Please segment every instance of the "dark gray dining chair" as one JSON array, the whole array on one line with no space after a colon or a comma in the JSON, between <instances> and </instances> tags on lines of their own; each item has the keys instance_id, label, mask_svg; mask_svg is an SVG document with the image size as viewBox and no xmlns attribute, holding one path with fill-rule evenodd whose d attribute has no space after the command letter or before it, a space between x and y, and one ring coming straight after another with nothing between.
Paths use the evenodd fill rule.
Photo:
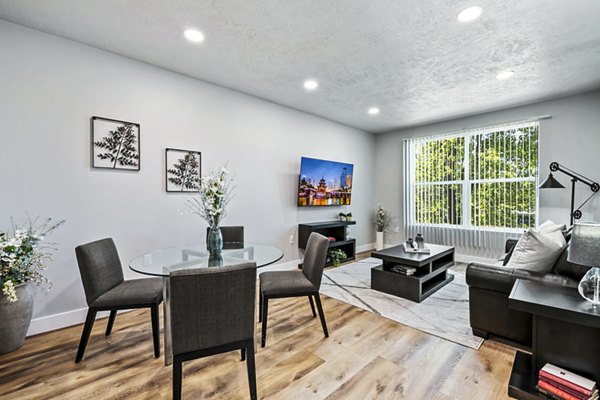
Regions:
<instances>
[{"instance_id":1,"label":"dark gray dining chair","mask_svg":"<svg viewBox=\"0 0 600 400\"><path fill-rule=\"evenodd\" d=\"M151 314L154 354L157 359L160 355L160 337L158 308L163 298L163 284L161 278L152 278L129 280L124 280L122 267L116 247L112 239L107 238L78 246L75 250L88 307L86 319L75 360L76 364L82 360L96 316L98 311L110 311L106 332L106 336L110 335L118 310L142 308L150 308Z\"/></svg>"},{"instance_id":2,"label":"dark gray dining chair","mask_svg":"<svg viewBox=\"0 0 600 400\"><path fill-rule=\"evenodd\" d=\"M266 337L269 299L307 296L311 307L313 317L316 317L313 297L316 303L325 337L329 336L319 294L320 286L329 246L329 238L314 232L309 236L301 271L272 271L261 273L260 278L259 319L262 323L262 330L261 347L266 346Z\"/></svg>"},{"instance_id":3,"label":"dark gray dining chair","mask_svg":"<svg viewBox=\"0 0 600 400\"><path fill-rule=\"evenodd\" d=\"M256 264L252 262L229 266L200 268L172 271L169 276L170 310L173 363L173 399L180 399L182 390L182 362L235 350L242 350L242 359L246 358L251 400L257 398L254 346L256 285Z\"/></svg>"},{"instance_id":4,"label":"dark gray dining chair","mask_svg":"<svg viewBox=\"0 0 600 400\"><path fill-rule=\"evenodd\" d=\"M220 227L223 240L223 249L234 249L243 248L244 242L244 226L222 226ZM207 227L206 234L206 241L208 244L208 235L211 227Z\"/></svg>"}]
</instances>

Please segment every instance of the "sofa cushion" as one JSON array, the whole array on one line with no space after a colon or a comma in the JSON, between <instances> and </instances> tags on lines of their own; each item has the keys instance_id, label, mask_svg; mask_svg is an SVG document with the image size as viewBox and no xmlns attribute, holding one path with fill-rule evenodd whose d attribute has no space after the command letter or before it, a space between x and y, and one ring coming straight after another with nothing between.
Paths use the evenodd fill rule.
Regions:
<instances>
[{"instance_id":1,"label":"sofa cushion","mask_svg":"<svg viewBox=\"0 0 600 400\"><path fill-rule=\"evenodd\" d=\"M561 254L556 262L553 267L552 271L553 273L568 277L579 281L591 267L588 267L572 263L567 261L568 251L568 246Z\"/></svg>"},{"instance_id":2,"label":"sofa cushion","mask_svg":"<svg viewBox=\"0 0 600 400\"><path fill-rule=\"evenodd\" d=\"M536 228L539 233L546 234L556 231L561 231L561 232L566 230L566 225L562 224L556 224L549 220L543 223Z\"/></svg>"},{"instance_id":3,"label":"sofa cushion","mask_svg":"<svg viewBox=\"0 0 600 400\"><path fill-rule=\"evenodd\" d=\"M554 231L545 235L530 229L522 235L515 247L512 255L506 266L510 268L516 268L539 273L550 273L555 265L556 261L566 247L566 241L561 231Z\"/></svg>"}]
</instances>

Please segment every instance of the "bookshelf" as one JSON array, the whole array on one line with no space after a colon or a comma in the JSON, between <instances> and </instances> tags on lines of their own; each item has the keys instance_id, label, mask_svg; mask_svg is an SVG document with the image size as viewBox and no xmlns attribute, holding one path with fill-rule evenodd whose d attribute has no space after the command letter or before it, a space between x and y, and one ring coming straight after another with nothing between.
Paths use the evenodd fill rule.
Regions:
<instances>
[{"instance_id":1,"label":"bookshelf","mask_svg":"<svg viewBox=\"0 0 600 400\"><path fill-rule=\"evenodd\" d=\"M334 237L336 240L329 243L329 248L340 248L349 256L341 262L345 262L354 260L356 256L356 240L347 236L347 227L351 225L355 225L357 221L325 221L323 222L318 222L299 224L298 231L298 248L304 250L305 250L310 234L314 232L321 234L326 237ZM327 262L326 266L330 266L332 264Z\"/></svg>"}]
</instances>

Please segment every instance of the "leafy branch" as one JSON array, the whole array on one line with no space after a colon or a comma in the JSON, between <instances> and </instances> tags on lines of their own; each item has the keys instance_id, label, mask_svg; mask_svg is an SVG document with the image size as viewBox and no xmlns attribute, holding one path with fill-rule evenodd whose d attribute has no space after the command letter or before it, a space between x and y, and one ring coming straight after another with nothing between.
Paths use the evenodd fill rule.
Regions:
<instances>
[{"instance_id":1,"label":"leafy branch","mask_svg":"<svg viewBox=\"0 0 600 400\"><path fill-rule=\"evenodd\" d=\"M109 131L108 135L98 141L94 141L94 145L99 148L107 150L106 152L97 154L97 157L103 160L108 160L113 163L112 168L116 168L117 162L121 166L126 166L137 167L139 158L138 150L136 146L137 139L133 129L133 124L124 124L115 130Z\"/></svg>"},{"instance_id":2,"label":"leafy branch","mask_svg":"<svg viewBox=\"0 0 600 400\"><path fill-rule=\"evenodd\" d=\"M198 157L194 152L189 152L182 159L178 159L177 163L173 165L173 168L167 169L168 174L173 175L167 180L177 186L181 187L181 192L185 189L194 190L198 190L200 182Z\"/></svg>"}]
</instances>

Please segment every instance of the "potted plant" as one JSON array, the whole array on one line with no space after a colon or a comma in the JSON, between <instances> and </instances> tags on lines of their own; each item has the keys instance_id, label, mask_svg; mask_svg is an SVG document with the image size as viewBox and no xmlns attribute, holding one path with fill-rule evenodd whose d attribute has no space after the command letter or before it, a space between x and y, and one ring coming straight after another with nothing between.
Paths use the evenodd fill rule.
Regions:
<instances>
[{"instance_id":1,"label":"potted plant","mask_svg":"<svg viewBox=\"0 0 600 400\"><path fill-rule=\"evenodd\" d=\"M202 178L200 184L198 195L188 199L188 204L192 212L202 217L208 224L210 228L207 240L207 249L212 259L218 259L221 255L223 244L222 234L220 228L220 223L226 215L226 208L232 197L232 191L231 180L228 176L229 172L224 165L218 171Z\"/></svg>"},{"instance_id":2,"label":"potted plant","mask_svg":"<svg viewBox=\"0 0 600 400\"><path fill-rule=\"evenodd\" d=\"M375 223L376 231L376 250L381 250L384 246L384 232L388 229L391 222L391 217L388 211L382 208L378 203L377 208L374 212L373 217L373 222Z\"/></svg>"},{"instance_id":3,"label":"potted plant","mask_svg":"<svg viewBox=\"0 0 600 400\"><path fill-rule=\"evenodd\" d=\"M47 279L41 274L46 267L46 262L50 260L50 255L53 248L50 244L42 245L43 241L48 234L62 224L64 220L56 223L50 218L39 224L37 220L29 221L29 226L25 229L13 227L12 232L0 232L0 322L0 355L16 350L22 346L31 321L33 309L33 286L48 283Z\"/></svg>"},{"instance_id":4,"label":"potted plant","mask_svg":"<svg viewBox=\"0 0 600 400\"><path fill-rule=\"evenodd\" d=\"M347 254L341 249L337 248L338 249L332 249L328 251L328 256L332 263L333 267L338 267L341 263L341 262L347 258Z\"/></svg>"}]
</instances>

